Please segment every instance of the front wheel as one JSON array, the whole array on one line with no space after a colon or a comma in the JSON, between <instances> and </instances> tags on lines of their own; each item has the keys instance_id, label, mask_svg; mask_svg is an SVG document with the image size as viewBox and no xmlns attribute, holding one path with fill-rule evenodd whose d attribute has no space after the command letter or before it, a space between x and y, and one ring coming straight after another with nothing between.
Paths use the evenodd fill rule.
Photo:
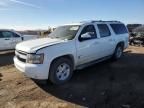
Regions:
<instances>
[{"instance_id":1,"label":"front wheel","mask_svg":"<svg viewBox=\"0 0 144 108\"><path fill-rule=\"evenodd\" d=\"M113 59L116 60L120 59L123 54L123 49L121 45L118 45L115 50L114 54L113 55Z\"/></svg>"},{"instance_id":2,"label":"front wheel","mask_svg":"<svg viewBox=\"0 0 144 108\"><path fill-rule=\"evenodd\" d=\"M73 63L71 62L72 61L66 58L61 58L56 60L51 64L49 76L49 78L52 83L57 84L62 84L66 82L72 77L73 69Z\"/></svg>"}]
</instances>

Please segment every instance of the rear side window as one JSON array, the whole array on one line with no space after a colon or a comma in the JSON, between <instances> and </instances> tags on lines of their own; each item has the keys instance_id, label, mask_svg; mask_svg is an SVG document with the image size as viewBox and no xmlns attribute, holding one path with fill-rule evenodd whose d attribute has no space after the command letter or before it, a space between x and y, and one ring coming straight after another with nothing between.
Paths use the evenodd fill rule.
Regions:
<instances>
[{"instance_id":1,"label":"rear side window","mask_svg":"<svg viewBox=\"0 0 144 108\"><path fill-rule=\"evenodd\" d=\"M2 37L5 38L9 38L13 37L13 33L8 31L2 31L1 34Z\"/></svg>"},{"instance_id":2,"label":"rear side window","mask_svg":"<svg viewBox=\"0 0 144 108\"><path fill-rule=\"evenodd\" d=\"M98 25L99 32L101 37L106 37L111 35L111 33L107 25L105 24L98 24L97 27Z\"/></svg>"},{"instance_id":3,"label":"rear side window","mask_svg":"<svg viewBox=\"0 0 144 108\"><path fill-rule=\"evenodd\" d=\"M124 24L110 24L110 25L115 33L118 34L123 34L128 33L128 32Z\"/></svg>"}]
</instances>

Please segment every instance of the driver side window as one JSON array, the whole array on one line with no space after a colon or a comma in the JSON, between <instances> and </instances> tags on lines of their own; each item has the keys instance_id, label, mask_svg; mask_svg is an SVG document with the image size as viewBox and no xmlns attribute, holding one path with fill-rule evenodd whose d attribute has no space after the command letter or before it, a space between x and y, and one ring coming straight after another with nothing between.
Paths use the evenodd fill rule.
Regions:
<instances>
[{"instance_id":1,"label":"driver side window","mask_svg":"<svg viewBox=\"0 0 144 108\"><path fill-rule=\"evenodd\" d=\"M96 30L95 29L94 25L88 25L84 27L80 35L79 40L81 41L93 39L97 38Z\"/></svg>"}]
</instances>

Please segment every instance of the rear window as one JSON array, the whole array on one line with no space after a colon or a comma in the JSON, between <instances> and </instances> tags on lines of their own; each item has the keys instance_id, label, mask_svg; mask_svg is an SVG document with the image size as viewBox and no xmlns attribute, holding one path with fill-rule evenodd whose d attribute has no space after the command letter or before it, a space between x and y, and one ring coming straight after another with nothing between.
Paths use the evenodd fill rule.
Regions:
<instances>
[{"instance_id":1,"label":"rear window","mask_svg":"<svg viewBox=\"0 0 144 108\"><path fill-rule=\"evenodd\" d=\"M128 33L128 32L124 24L110 24L110 25L115 33L118 34L123 34Z\"/></svg>"}]
</instances>

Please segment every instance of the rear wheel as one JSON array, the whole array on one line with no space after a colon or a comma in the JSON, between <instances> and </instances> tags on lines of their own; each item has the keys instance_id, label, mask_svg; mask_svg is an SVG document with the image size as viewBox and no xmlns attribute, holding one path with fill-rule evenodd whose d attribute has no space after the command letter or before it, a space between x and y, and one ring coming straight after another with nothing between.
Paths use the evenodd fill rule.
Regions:
<instances>
[{"instance_id":1,"label":"rear wheel","mask_svg":"<svg viewBox=\"0 0 144 108\"><path fill-rule=\"evenodd\" d=\"M49 77L50 81L55 84L62 84L66 82L72 77L73 69L73 63L71 62L72 61L66 58L59 58L61 59L53 60L55 61L51 64Z\"/></svg>"},{"instance_id":2,"label":"rear wheel","mask_svg":"<svg viewBox=\"0 0 144 108\"><path fill-rule=\"evenodd\" d=\"M123 54L123 47L120 45L118 45L115 50L113 57L114 60L116 60L120 59Z\"/></svg>"}]
</instances>

